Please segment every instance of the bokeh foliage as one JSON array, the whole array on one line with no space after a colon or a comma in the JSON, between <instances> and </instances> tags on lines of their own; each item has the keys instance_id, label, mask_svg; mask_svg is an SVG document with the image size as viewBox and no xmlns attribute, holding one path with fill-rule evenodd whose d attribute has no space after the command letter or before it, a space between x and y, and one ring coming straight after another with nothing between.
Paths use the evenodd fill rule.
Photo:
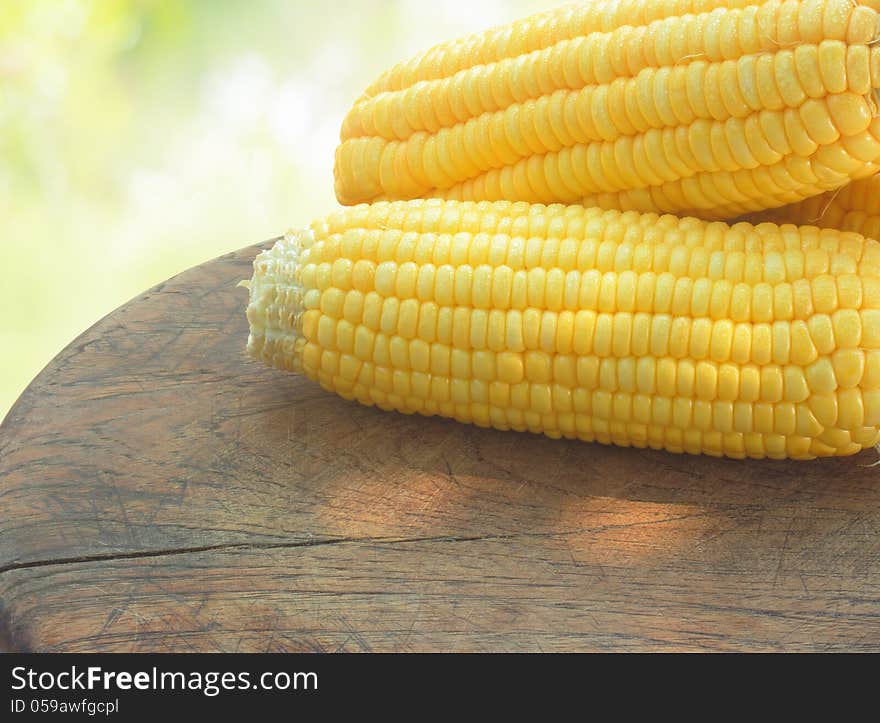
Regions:
<instances>
[{"instance_id":1,"label":"bokeh foliage","mask_svg":"<svg viewBox=\"0 0 880 723\"><path fill-rule=\"evenodd\" d=\"M0 17L0 419L29 380L72 338L127 299L181 270L225 252L269 237L333 208L332 161L339 125L350 102L386 66L434 43L552 5L538 0L455 1L449 0L222 0L1 0Z\"/></svg>"}]
</instances>

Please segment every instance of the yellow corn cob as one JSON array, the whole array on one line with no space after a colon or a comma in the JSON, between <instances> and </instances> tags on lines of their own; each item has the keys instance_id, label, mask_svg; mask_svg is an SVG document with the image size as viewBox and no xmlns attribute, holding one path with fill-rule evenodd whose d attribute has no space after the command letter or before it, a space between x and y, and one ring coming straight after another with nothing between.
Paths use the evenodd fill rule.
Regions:
<instances>
[{"instance_id":1,"label":"yellow corn cob","mask_svg":"<svg viewBox=\"0 0 880 723\"><path fill-rule=\"evenodd\" d=\"M880 409L880 244L855 234L807 227L736 224L571 206L499 202L461 202L432 200L357 205L292 233L255 259L248 310L250 355L279 368L302 373L343 397L388 410L443 416L479 425L610 443L734 457L807 458L851 454L877 443Z\"/></svg>"},{"instance_id":2,"label":"yellow corn cob","mask_svg":"<svg viewBox=\"0 0 880 723\"><path fill-rule=\"evenodd\" d=\"M611 208L726 218L798 201L880 171L880 128L876 97L880 82L880 0L859 4L849 0L598 0L573 7L565 7L435 48L392 68L367 89L344 120L335 165L335 193L342 204L433 196L449 199L581 203Z\"/></svg>"},{"instance_id":3,"label":"yellow corn cob","mask_svg":"<svg viewBox=\"0 0 880 723\"><path fill-rule=\"evenodd\" d=\"M853 231L867 237L880 240L880 174L869 178L855 181L836 191L823 194L798 203L748 216L745 220L753 223L772 222L781 224L786 223L801 225L815 225L822 228L833 228L846 231Z\"/></svg>"}]
</instances>

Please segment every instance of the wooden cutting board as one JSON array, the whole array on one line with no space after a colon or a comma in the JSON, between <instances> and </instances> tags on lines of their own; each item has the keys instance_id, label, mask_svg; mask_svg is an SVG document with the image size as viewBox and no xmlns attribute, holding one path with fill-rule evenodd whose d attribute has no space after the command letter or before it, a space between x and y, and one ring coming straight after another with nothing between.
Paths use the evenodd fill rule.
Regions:
<instances>
[{"instance_id":1,"label":"wooden cutting board","mask_svg":"<svg viewBox=\"0 0 880 723\"><path fill-rule=\"evenodd\" d=\"M878 455L811 462L742 462L618 448L481 429L448 421L386 413L343 401L300 377L283 374L246 359L245 290L235 288L260 247L251 247L195 268L151 290L108 316L67 347L28 388L0 427L0 633L18 651L243 651L880 650L880 467L867 467Z\"/></svg>"}]
</instances>

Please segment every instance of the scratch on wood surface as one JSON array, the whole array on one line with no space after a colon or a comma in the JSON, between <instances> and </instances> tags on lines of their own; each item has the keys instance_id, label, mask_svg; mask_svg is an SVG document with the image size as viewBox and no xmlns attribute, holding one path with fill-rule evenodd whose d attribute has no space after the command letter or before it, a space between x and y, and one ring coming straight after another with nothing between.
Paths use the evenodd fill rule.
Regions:
<instances>
[{"instance_id":1,"label":"scratch on wood surface","mask_svg":"<svg viewBox=\"0 0 880 723\"><path fill-rule=\"evenodd\" d=\"M456 476L448 459L444 455L443 460L446 468L448 479L452 482L459 487L461 486Z\"/></svg>"},{"instance_id":2,"label":"scratch on wood surface","mask_svg":"<svg viewBox=\"0 0 880 723\"><path fill-rule=\"evenodd\" d=\"M782 545L779 552L778 560L773 580L773 586L776 586L783 568L783 563L785 555L788 549L789 543L794 525L796 521L796 516L791 516Z\"/></svg>"}]
</instances>

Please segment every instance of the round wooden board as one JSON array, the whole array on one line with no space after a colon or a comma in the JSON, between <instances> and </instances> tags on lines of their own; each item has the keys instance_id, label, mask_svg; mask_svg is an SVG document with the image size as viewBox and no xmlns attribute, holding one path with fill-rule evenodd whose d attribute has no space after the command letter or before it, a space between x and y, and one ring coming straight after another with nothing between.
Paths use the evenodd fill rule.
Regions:
<instances>
[{"instance_id":1,"label":"round wooden board","mask_svg":"<svg viewBox=\"0 0 880 723\"><path fill-rule=\"evenodd\" d=\"M119 308L71 344L34 380L0 427L0 620L13 649L46 651L775 650L880 650L880 470L867 467L877 455L812 462L744 462L626 449L475 428L450 421L384 413L331 396L307 380L263 367L244 356L246 292L234 284L249 275L256 245L188 271Z\"/></svg>"}]
</instances>

